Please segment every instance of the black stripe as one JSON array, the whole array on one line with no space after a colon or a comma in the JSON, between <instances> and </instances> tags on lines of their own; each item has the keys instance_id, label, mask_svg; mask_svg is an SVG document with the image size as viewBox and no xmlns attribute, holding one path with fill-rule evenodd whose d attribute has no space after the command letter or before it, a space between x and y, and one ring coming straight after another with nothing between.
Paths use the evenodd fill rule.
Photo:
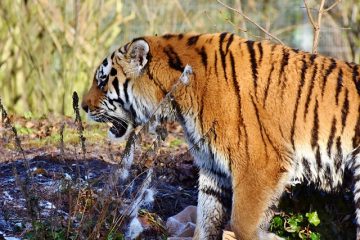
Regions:
<instances>
[{"instance_id":1,"label":"black stripe","mask_svg":"<svg viewBox=\"0 0 360 240\"><path fill-rule=\"evenodd\" d=\"M341 166L343 162L343 157L341 145L341 139L339 135L337 138L336 144L337 154L335 158L335 164L336 172L338 172L339 171Z\"/></svg>"},{"instance_id":2,"label":"black stripe","mask_svg":"<svg viewBox=\"0 0 360 240\"><path fill-rule=\"evenodd\" d=\"M174 69L182 72L184 69L184 67L178 55L171 46L168 46L164 48L164 51L166 55L167 55L169 59L168 62L169 66Z\"/></svg>"},{"instance_id":3,"label":"black stripe","mask_svg":"<svg viewBox=\"0 0 360 240\"><path fill-rule=\"evenodd\" d=\"M357 79L359 76L359 66L357 65L356 64L353 68L353 72L352 77L353 75L353 81L356 87L358 95L360 95L360 78L358 81Z\"/></svg>"},{"instance_id":4,"label":"black stripe","mask_svg":"<svg viewBox=\"0 0 360 240\"><path fill-rule=\"evenodd\" d=\"M124 89L125 99L126 102L129 102L129 98L127 90L129 81L130 81L130 78L126 78L126 79L123 86Z\"/></svg>"},{"instance_id":5,"label":"black stripe","mask_svg":"<svg viewBox=\"0 0 360 240\"><path fill-rule=\"evenodd\" d=\"M228 193L224 191L222 191L220 192L208 187L200 187L200 191L207 195L213 196L214 198L226 208L229 209L232 207L232 193Z\"/></svg>"},{"instance_id":6,"label":"black stripe","mask_svg":"<svg viewBox=\"0 0 360 240\"><path fill-rule=\"evenodd\" d=\"M257 46L258 46L259 51L260 55L259 60L259 66L261 64L263 56L263 51L262 42L258 42Z\"/></svg>"},{"instance_id":7,"label":"black stripe","mask_svg":"<svg viewBox=\"0 0 360 240\"><path fill-rule=\"evenodd\" d=\"M304 87L306 73L307 69L307 65L305 59L304 61L305 55L303 59L302 58L303 65L301 71L300 82L298 86L297 94L294 111L293 116L293 118L291 130L291 140L293 148L294 150L295 148L294 138L295 132L295 127L297 116L298 107L302 91L303 85Z\"/></svg>"},{"instance_id":8,"label":"black stripe","mask_svg":"<svg viewBox=\"0 0 360 240\"><path fill-rule=\"evenodd\" d=\"M226 32L220 34L219 44L219 48L221 59L223 69L224 73L224 76L227 82L226 68L225 55L226 57L225 53L222 48L223 43L225 38L227 34Z\"/></svg>"},{"instance_id":9,"label":"black stripe","mask_svg":"<svg viewBox=\"0 0 360 240\"><path fill-rule=\"evenodd\" d=\"M104 80L102 79L100 79L100 82L98 84L99 88L102 89L107 85L109 79L109 75L108 74Z\"/></svg>"},{"instance_id":10,"label":"black stripe","mask_svg":"<svg viewBox=\"0 0 360 240\"><path fill-rule=\"evenodd\" d=\"M258 125L259 125L259 129L261 136L262 141L263 141L266 154L266 159L269 159L267 149L267 143L266 145L265 139L263 133L263 126L260 119L259 112L259 111L254 100L252 96L251 97L252 103L255 110L255 113Z\"/></svg>"},{"instance_id":11,"label":"black stripe","mask_svg":"<svg viewBox=\"0 0 360 240\"><path fill-rule=\"evenodd\" d=\"M318 145L316 151L315 155L316 161L318 167L318 171L322 168L321 155L319 146Z\"/></svg>"},{"instance_id":12,"label":"black stripe","mask_svg":"<svg viewBox=\"0 0 360 240\"><path fill-rule=\"evenodd\" d=\"M346 65L351 69L353 69L354 66L356 64L354 63L345 62Z\"/></svg>"},{"instance_id":13,"label":"black stripe","mask_svg":"<svg viewBox=\"0 0 360 240\"><path fill-rule=\"evenodd\" d=\"M172 108L175 110L176 116L178 120L181 124L185 124L185 120L180 106L174 98L172 98L171 103Z\"/></svg>"},{"instance_id":14,"label":"black stripe","mask_svg":"<svg viewBox=\"0 0 360 240\"><path fill-rule=\"evenodd\" d=\"M333 71L335 69L337 65L335 60L333 59L331 59L331 63L327 70L326 70L323 81L322 90L322 96L324 96L325 88L326 88L327 80L329 76Z\"/></svg>"},{"instance_id":15,"label":"black stripe","mask_svg":"<svg viewBox=\"0 0 360 240\"><path fill-rule=\"evenodd\" d=\"M268 93L270 85L272 74L274 70L275 66L274 68L274 64L272 64L272 67L269 74L267 82L264 93L264 96L263 105L265 109L266 102L268 95Z\"/></svg>"},{"instance_id":16,"label":"black stripe","mask_svg":"<svg viewBox=\"0 0 360 240\"><path fill-rule=\"evenodd\" d=\"M119 87L119 82L117 77L116 76L112 82L114 88L118 97L119 98L120 98Z\"/></svg>"},{"instance_id":17,"label":"black stripe","mask_svg":"<svg viewBox=\"0 0 360 240\"><path fill-rule=\"evenodd\" d=\"M137 41L141 40L145 41L144 37L137 37L139 38L134 38L131 43L131 44ZM125 46L126 50L129 50L127 48L131 45L127 44Z\"/></svg>"},{"instance_id":18,"label":"black stripe","mask_svg":"<svg viewBox=\"0 0 360 240\"><path fill-rule=\"evenodd\" d=\"M360 143L360 106L358 106L358 115L357 120L354 131L354 135L352 139L353 147L354 148L355 148L359 147Z\"/></svg>"},{"instance_id":19,"label":"black stripe","mask_svg":"<svg viewBox=\"0 0 360 240\"><path fill-rule=\"evenodd\" d=\"M111 56L112 61L115 55L115 52L114 51L111 55Z\"/></svg>"},{"instance_id":20,"label":"black stripe","mask_svg":"<svg viewBox=\"0 0 360 240\"><path fill-rule=\"evenodd\" d=\"M328 185L333 186L333 179L331 174L331 170L329 164L327 164L325 170L325 175L324 173L326 181Z\"/></svg>"},{"instance_id":21,"label":"black stripe","mask_svg":"<svg viewBox=\"0 0 360 240\"><path fill-rule=\"evenodd\" d=\"M310 61L311 65L314 63L317 57L317 54L311 54Z\"/></svg>"},{"instance_id":22,"label":"black stripe","mask_svg":"<svg viewBox=\"0 0 360 240\"><path fill-rule=\"evenodd\" d=\"M175 36L172 34L166 34L161 37L167 40L172 38Z\"/></svg>"},{"instance_id":23,"label":"black stripe","mask_svg":"<svg viewBox=\"0 0 360 240\"><path fill-rule=\"evenodd\" d=\"M232 52L230 52L230 59L232 70L233 82L235 89L235 93L237 96L238 107L239 121L238 125L239 129L238 128L239 136L241 135L240 128L241 127L245 128L244 129L245 139L245 148L247 155L247 157L249 157L248 140L248 136L242 113L241 98L241 89L238 81L236 75L235 67L235 63L234 58ZM237 138L240 139L240 138L241 137Z\"/></svg>"},{"instance_id":24,"label":"black stripe","mask_svg":"<svg viewBox=\"0 0 360 240\"><path fill-rule=\"evenodd\" d=\"M130 111L133 117L136 118L137 115L135 109L134 110L132 103L130 106Z\"/></svg>"},{"instance_id":25,"label":"black stripe","mask_svg":"<svg viewBox=\"0 0 360 240\"><path fill-rule=\"evenodd\" d=\"M233 35L232 33L227 41L226 49L226 53L227 55L230 46L233 41L234 37L234 33Z\"/></svg>"},{"instance_id":26,"label":"black stripe","mask_svg":"<svg viewBox=\"0 0 360 240\"><path fill-rule=\"evenodd\" d=\"M336 105L338 105L339 97L340 94L343 86L343 73L341 68L338 73L337 81L336 94Z\"/></svg>"},{"instance_id":27,"label":"black stripe","mask_svg":"<svg viewBox=\"0 0 360 240\"><path fill-rule=\"evenodd\" d=\"M266 101L267 99L270 86L272 74L274 70L275 66L275 64L271 64L272 66L268 77L267 82L264 93L265 97L264 95L263 104L264 108L266 107L265 104L266 106ZM273 60L273 52L275 49L277 45L272 45L271 49L270 58L270 62L274 61Z\"/></svg>"},{"instance_id":28,"label":"black stripe","mask_svg":"<svg viewBox=\"0 0 360 240\"><path fill-rule=\"evenodd\" d=\"M313 91L316 77L318 68L317 64L315 62L314 70L311 78L311 82L308 88L308 92L307 97L305 102L304 119L305 121L307 115L310 102L312 93Z\"/></svg>"},{"instance_id":29,"label":"black stripe","mask_svg":"<svg viewBox=\"0 0 360 240\"><path fill-rule=\"evenodd\" d=\"M124 48L125 52L127 52L129 45L130 47L130 42L126 44L125 43ZM134 42L136 39L133 40L133 41Z\"/></svg>"},{"instance_id":30,"label":"black stripe","mask_svg":"<svg viewBox=\"0 0 360 240\"><path fill-rule=\"evenodd\" d=\"M286 85L287 87L287 82L288 78L286 77L286 73L285 75L283 73L285 72L283 68L283 70L281 74L282 75L284 75L284 78L281 86L281 99L283 99L283 94L284 96ZM304 58L305 60L305 55L301 55L303 56L303 61L302 59L303 64L306 64ZM288 56L290 56L290 52L289 51ZM286 64L288 65L288 61Z\"/></svg>"},{"instance_id":31,"label":"black stripe","mask_svg":"<svg viewBox=\"0 0 360 240\"><path fill-rule=\"evenodd\" d=\"M105 58L102 63L102 65L106 67L108 65L108 61L107 58Z\"/></svg>"},{"instance_id":32,"label":"black stripe","mask_svg":"<svg viewBox=\"0 0 360 240\"><path fill-rule=\"evenodd\" d=\"M125 55L126 52L125 51L124 47L122 47L117 50L123 55Z\"/></svg>"},{"instance_id":33,"label":"black stripe","mask_svg":"<svg viewBox=\"0 0 360 240\"><path fill-rule=\"evenodd\" d=\"M210 37L212 38L207 38L206 41L206 43L210 43L211 44L213 40L214 37Z\"/></svg>"},{"instance_id":34,"label":"black stripe","mask_svg":"<svg viewBox=\"0 0 360 240\"><path fill-rule=\"evenodd\" d=\"M257 82L258 73L257 70L257 65L254 46L254 41L248 41L246 42L250 56L251 67L252 71L252 75L254 83L255 94L256 96Z\"/></svg>"},{"instance_id":35,"label":"black stripe","mask_svg":"<svg viewBox=\"0 0 360 240\"><path fill-rule=\"evenodd\" d=\"M343 156L342 149L341 145L342 145L341 141L341 137L339 135L337 138L336 145L337 151L337 155L342 161Z\"/></svg>"},{"instance_id":36,"label":"black stripe","mask_svg":"<svg viewBox=\"0 0 360 240\"><path fill-rule=\"evenodd\" d=\"M311 177L311 171L309 163L309 161L305 158L303 156L302 160L302 164L304 168L304 174L306 179L309 180Z\"/></svg>"},{"instance_id":37,"label":"black stripe","mask_svg":"<svg viewBox=\"0 0 360 240\"><path fill-rule=\"evenodd\" d=\"M331 151L334 140L335 135L336 131L336 118L334 117L332 121L332 124L329 137L327 145L327 152L330 159L331 156Z\"/></svg>"},{"instance_id":38,"label":"black stripe","mask_svg":"<svg viewBox=\"0 0 360 240\"><path fill-rule=\"evenodd\" d=\"M360 188L356 189L355 187L353 190L353 194L355 197L358 193L359 195L360 189ZM356 170L352 171L355 172L355 171ZM359 206L360 208L360 203ZM359 200L358 202L360 202ZM355 179L354 178L354 180L355 180Z\"/></svg>"},{"instance_id":39,"label":"black stripe","mask_svg":"<svg viewBox=\"0 0 360 240\"><path fill-rule=\"evenodd\" d=\"M348 90L346 89L345 93L345 97L341 112L342 112L342 134L343 132L346 124L346 120L349 112L349 103L348 94Z\"/></svg>"},{"instance_id":40,"label":"black stripe","mask_svg":"<svg viewBox=\"0 0 360 240\"><path fill-rule=\"evenodd\" d=\"M207 56L204 45L200 50L197 50L198 53L201 57L202 62L206 70L207 68Z\"/></svg>"},{"instance_id":41,"label":"black stripe","mask_svg":"<svg viewBox=\"0 0 360 240\"><path fill-rule=\"evenodd\" d=\"M282 76L284 72L285 67L288 65L289 57L289 52L285 49L287 48L283 48L283 56L281 64L281 66L280 70L279 75L278 85L280 85Z\"/></svg>"},{"instance_id":42,"label":"black stripe","mask_svg":"<svg viewBox=\"0 0 360 240\"><path fill-rule=\"evenodd\" d=\"M217 61L217 53L215 50L215 57L214 64L216 77L218 77Z\"/></svg>"},{"instance_id":43,"label":"black stripe","mask_svg":"<svg viewBox=\"0 0 360 240\"><path fill-rule=\"evenodd\" d=\"M232 72L233 82L235 89L237 97L239 110L239 120L243 119L242 118L241 111L241 101L240 90L240 86L237 80L236 72L235 67L235 63L234 58L232 52L230 52L230 60Z\"/></svg>"},{"instance_id":44,"label":"black stripe","mask_svg":"<svg viewBox=\"0 0 360 240\"><path fill-rule=\"evenodd\" d=\"M183 34L179 34L178 37L179 41L180 40L185 36Z\"/></svg>"},{"instance_id":45,"label":"black stripe","mask_svg":"<svg viewBox=\"0 0 360 240\"><path fill-rule=\"evenodd\" d=\"M242 120L241 107L241 102L240 87L239 82L238 84L235 68L235 63L234 58L232 52L230 52L230 60L232 72L233 82L235 89L235 91L237 96L239 111L239 120ZM239 123L239 124L240 125L242 122Z\"/></svg>"},{"instance_id":46,"label":"black stripe","mask_svg":"<svg viewBox=\"0 0 360 240\"><path fill-rule=\"evenodd\" d=\"M165 97L166 93L167 95L167 92L165 88L161 82L160 83L158 79L153 77L152 73L151 73L149 69L147 72L147 74L150 80L152 80L157 86L158 87L159 87Z\"/></svg>"},{"instance_id":47,"label":"black stripe","mask_svg":"<svg viewBox=\"0 0 360 240\"><path fill-rule=\"evenodd\" d=\"M119 96L119 98L112 100L119 103L122 108L124 106L124 102Z\"/></svg>"},{"instance_id":48,"label":"black stripe","mask_svg":"<svg viewBox=\"0 0 360 240\"><path fill-rule=\"evenodd\" d=\"M204 104L204 100L206 96L207 90L208 81L205 81L204 86L203 92L202 92L200 105L199 116L200 123L201 127L201 131L204 132L204 125L203 125L205 122L203 116Z\"/></svg>"},{"instance_id":49,"label":"black stripe","mask_svg":"<svg viewBox=\"0 0 360 240\"><path fill-rule=\"evenodd\" d=\"M358 199L358 200L355 204L355 209L360 209L360 199ZM358 181L356 180L360 180L360 179L355 179L354 179L356 183ZM357 222L356 225L358 226ZM359 176L360 175L356 176L359 177Z\"/></svg>"},{"instance_id":50,"label":"black stripe","mask_svg":"<svg viewBox=\"0 0 360 240\"><path fill-rule=\"evenodd\" d=\"M319 108L317 99L315 105L314 110L314 114L313 125L311 133L311 145L313 149L318 145L318 139L319 123L318 108L318 106Z\"/></svg>"},{"instance_id":51,"label":"black stripe","mask_svg":"<svg viewBox=\"0 0 360 240\"><path fill-rule=\"evenodd\" d=\"M211 178L212 178L216 177L224 180L225 181L229 180L229 182L231 181L229 178L228 174L227 174L223 172L215 165L213 161L207 165L203 167L202 166L203 173ZM231 185L228 186L224 185L222 187L223 191L225 188L227 192L232 190ZM214 155L212 151L210 151L211 156L212 156L211 160L215 159ZM217 176L212 176L215 175ZM229 184L231 184L230 182Z\"/></svg>"},{"instance_id":52,"label":"black stripe","mask_svg":"<svg viewBox=\"0 0 360 240\"><path fill-rule=\"evenodd\" d=\"M116 106L113 104L114 100L108 99L108 103L107 102L105 101L102 103L109 109L107 110L115 111L116 110ZM111 106L110 108L108 104L109 103Z\"/></svg>"},{"instance_id":53,"label":"black stripe","mask_svg":"<svg viewBox=\"0 0 360 240\"><path fill-rule=\"evenodd\" d=\"M189 46L196 44L200 36L201 35L195 35L197 36L193 36L188 39L187 44Z\"/></svg>"},{"instance_id":54,"label":"black stripe","mask_svg":"<svg viewBox=\"0 0 360 240\"><path fill-rule=\"evenodd\" d=\"M356 147L355 149L351 154L351 160L354 164L356 159L360 153L360 146ZM360 167L360 165L356 166L359 167Z\"/></svg>"},{"instance_id":55,"label":"black stripe","mask_svg":"<svg viewBox=\"0 0 360 240\"><path fill-rule=\"evenodd\" d=\"M117 70L115 68L111 68L110 75L112 76L116 76L117 74Z\"/></svg>"}]
</instances>

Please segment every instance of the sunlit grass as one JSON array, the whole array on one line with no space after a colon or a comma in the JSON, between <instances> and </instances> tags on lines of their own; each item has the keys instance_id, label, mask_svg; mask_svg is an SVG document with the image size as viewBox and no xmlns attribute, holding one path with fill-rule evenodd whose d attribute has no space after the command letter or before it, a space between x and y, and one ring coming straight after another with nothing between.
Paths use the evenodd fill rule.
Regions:
<instances>
[{"instance_id":1,"label":"sunlit grass","mask_svg":"<svg viewBox=\"0 0 360 240\"><path fill-rule=\"evenodd\" d=\"M35 128L31 127L27 127L22 124L16 123L14 125L20 137L24 139L23 144L25 144L27 148L35 148L47 146L58 146L61 140L61 136L59 132L52 132L48 135L42 137L34 136L39 130ZM84 135L87 143L92 144L105 141L107 137L108 126L101 124L97 124L93 123L95 124L88 125L84 131ZM63 140L65 145L77 145L79 142L79 136L76 127L66 127L63 134ZM5 147L10 149L15 150L15 146L13 142L9 142Z\"/></svg>"},{"instance_id":2,"label":"sunlit grass","mask_svg":"<svg viewBox=\"0 0 360 240\"><path fill-rule=\"evenodd\" d=\"M20 0L2 0L0 6L0 94L10 113L22 114L29 111L38 116L50 113L72 115L72 110L70 105L72 92L77 91L81 97L91 83L94 71L104 56L137 36L160 34L172 32L219 32L230 31L245 37L257 36L263 38L264 34L251 24L246 22L234 12L224 8L215 1L145 0L111 0L101 1L59 0L55 1L45 0L24 1ZM305 12L300 8L302 0L269 1L236 1L228 0L227 3L238 9L241 2L243 10L253 19L280 37L286 44L301 48L296 40L299 34L297 25L309 26ZM351 7L360 0L353 0L340 3L338 8L325 16L322 37L331 50L336 52L336 56L341 58L353 54L353 61L358 62L360 57L360 36L357 31L360 21L359 11ZM248 32L244 33L242 28L246 28ZM352 51L348 48L351 41Z\"/></svg>"}]
</instances>

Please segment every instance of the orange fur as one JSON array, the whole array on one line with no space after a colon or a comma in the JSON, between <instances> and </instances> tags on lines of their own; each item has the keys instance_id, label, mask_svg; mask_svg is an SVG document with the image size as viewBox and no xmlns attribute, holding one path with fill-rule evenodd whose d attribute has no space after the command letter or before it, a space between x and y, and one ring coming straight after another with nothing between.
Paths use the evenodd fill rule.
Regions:
<instances>
[{"instance_id":1,"label":"orange fur","mask_svg":"<svg viewBox=\"0 0 360 240\"><path fill-rule=\"evenodd\" d=\"M321 161L309 167L317 167L327 176L327 159L334 161L341 155L344 159L359 148L360 140L359 112L360 104L359 92L360 80L360 65L351 64L319 55L315 55L267 42L251 42L229 33L223 34L187 34L144 37L140 38L149 44L149 61L141 74L132 78L134 94L145 96L154 105L158 104L176 81L186 64L191 64L194 74L189 85L180 87L173 95L182 114L191 116L194 120L196 135L204 135L213 127L214 134L209 136L208 140L212 150L223 157L224 164L231 170L233 197L231 223L238 239L258 239L258 229L268 208L281 193L291 176L291 170L299 159L294 157L301 149L308 154L314 155L314 160L303 157L302 161ZM100 91L95 82L84 99L84 105L94 108L105 93ZM125 81L126 67L121 61L127 62L128 56L119 59L116 54L112 59L118 71L120 84ZM108 84L114 79L110 78ZM131 48L131 43L126 47Z\"/></svg>"}]
</instances>

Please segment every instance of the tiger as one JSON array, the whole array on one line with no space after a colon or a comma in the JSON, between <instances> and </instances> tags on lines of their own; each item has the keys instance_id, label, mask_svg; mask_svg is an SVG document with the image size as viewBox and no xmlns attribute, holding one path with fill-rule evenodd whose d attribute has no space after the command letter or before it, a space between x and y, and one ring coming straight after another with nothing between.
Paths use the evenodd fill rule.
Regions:
<instances>
[{"instance_id":1,"label":"tiger","mask_svg":"<svg viewBox=\"0 0 360 240\"><path fill-rule=\"evenodd\" d=\"M237 239L247 240L262 239L283 239L268 231L269 223L274 214L273 210L286 187L295 181L315 185L323 191L337 191L343 184L345 171L351 173L354 180L353 193L356 212L357 240L360 240L360 76L359 65L273 43L269 40L255 41L244 39L232 32L199 34L193 33L170 34L135 38L107 56L96 70L90 90L83 96L82 107L90 118L96 121L113 123L109 130L109 135L116 139L124 140L135 127L148 121L154 115L160 119L180 122L187 142L192 147L191 152L199 169L197 218L194 239L221 239L224 227L229 223ZM170 92L184 70L186 64L190 64L193 73L187 83ZM170 111L154 111L167 94L171 94Z\"/></svg>"}]
</instances>

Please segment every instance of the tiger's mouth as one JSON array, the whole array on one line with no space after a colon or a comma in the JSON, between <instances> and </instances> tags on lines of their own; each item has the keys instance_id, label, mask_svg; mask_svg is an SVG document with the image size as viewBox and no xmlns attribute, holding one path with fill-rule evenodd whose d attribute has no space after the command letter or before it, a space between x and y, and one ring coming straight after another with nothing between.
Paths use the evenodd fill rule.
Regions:
<instances>
[{"instance_id":1,"label":"tiger's mouth","mask_svg":"<svg viewBox=\"0 0 360 240\"><path fill-rule=\"evenodd\" d=\"M130 119L132 118L127 118L127 120L113 117L106 116L104 115L96 117L96 115L88 114L90 115L88 115L90 119L96 122L106 123L109 127L108 131L108 135L110 139L118 141L125 141L132 130L133 130L134 126L133 122Z\"/></svg>"},{"instance_id":2,"label":"tiger's mouth","mask_svg":"<svg viewBox=\"0 0 360 240\"><path fill-rule=\"evenodd\" d=\"M109 127L110 125L109 132L109 136L116 139L121 138L123 138L126 134L129 128L130 128L129 124L124 121L119 120L117 121L112 121L108 122Z\"/></svg>"}]
</instances>

